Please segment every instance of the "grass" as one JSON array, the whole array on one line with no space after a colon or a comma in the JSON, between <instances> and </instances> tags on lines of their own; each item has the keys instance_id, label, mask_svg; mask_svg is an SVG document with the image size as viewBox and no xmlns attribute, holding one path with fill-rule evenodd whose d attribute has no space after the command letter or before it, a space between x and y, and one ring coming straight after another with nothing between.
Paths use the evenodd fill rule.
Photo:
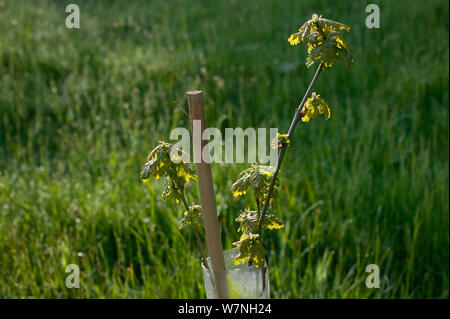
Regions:
<instances>
[{"instance_id":1,"label":"grass","mask_svg":"<svg viewBox=\"0 0 450 319\"><path fill-rule=\"evenodd\" d=\"M161 183L139 183L138 175L149 151L161 139L167 140L172 127L188 126L187 118L175 105L175 101L187 109L186 90L204 89L208 124L217 127L277 127L284 132L315 70L304 67L305 49L288 46L287 37L315 12L350 25L353 29L346 36L356 61L350 69L340 64L320 77L315 88L332 107L332 118L298 126L280 176L282 190L275 213L287 223L284 230L266 236L272 298L449 298L449 123L448 119L449 85L448 1L380 1L381 29L365 28L365 4L354 1L144 1L77 1L81 10L81 29L65 29L65 6L71 1L0 1L0 11L0 298L205 298L199 255L192 232L180 233L176 226L183 210L173 202L160 200ZM213 165L213 173L225 249L238 239L236 216L249 203L231 196L230 186L245 165ZM81 266L81 289L67 289L65 267L72 262ZM380 266L381 289L369 289L364 285L368 263ZM191 201L197 192L195 185L187 189Z\"/></svg>"}]
</instances>

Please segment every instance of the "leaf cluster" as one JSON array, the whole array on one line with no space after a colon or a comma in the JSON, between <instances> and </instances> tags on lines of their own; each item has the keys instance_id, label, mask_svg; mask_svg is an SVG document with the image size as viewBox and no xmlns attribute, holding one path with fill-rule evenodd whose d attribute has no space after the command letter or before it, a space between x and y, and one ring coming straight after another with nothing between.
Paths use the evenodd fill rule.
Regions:
<instances>
[{"instance_id":1,"label":"leaf cluster","mask_svg":"<svg viewBox=\"0 0 450 319\"><path fill-rule=\"evenodd\" d=\"M275 149L290 146L290 141L287 134L283 134L277 133L277 137L273 139L272 144L272 148Z\"/></svg>"},{"instance_id":2,"label":"leaf cluster","mask_svg":"<svg viewBox=\"0 0 450 319\"><path fill-rule=\"evenodd\" d=\"M256 199L263 201L266 195L274 173L274 168L270 166L252 165L251 167L243 171L239 174L238 179L234 184L233 182L231 189L234 197L240 196L247 193L250 187L253 191ZM278 186L278 178L275 185Z\"/></svg>"},{"instance_id":3,"label":"leaf cluster","mask_svg":"<svg viewBox=\"0 0 450 319\"><path fill-rule=\"evenodd\" d=\"M309 122L311 118L312 119L315 119L319 114L323 114L327 120L328 119L329 119L331 115L331 111L328 105L320 96L321 95L314 92L313 92L311 96L306 102L302 111L302 118L301 118L303 122Z\"/></svg>"},{"instance_id":4,"label":"leaf cluster","mask_svg":"<svg viewBox=\"0 0 450 319\"><path fill-rule=\"evenodd\" d=\"M342 36L342 30L349 31L350 27L344 24L331 20L323 18L314 13L311 19L304 23L300 28L297 33L291 34L288 40L291 45L296 45L301 42L308 46L308 56L306 60L306 65L309 67L317 61L322 64L326 68L331 68L336 61L340 59L345 63L349 65L353 60L351 55L348 50L348 46Z\"/></svg>"},{"instance_id":5,"label":"leaf cluster","mask_svg":"<svg viewBox=\"0 0 450 319\"><path fill-rule=\"evenodd\" d=\"M253 211L247 208L236 218L236 221L240 223L240 226L237 231L241 231L245 234L258 233L259 229L258 230L259 224L259 216L257 211ZM266 214L263 221L262 226L265 229L271 230L276 229L280 229L284 227L283 221L279 218L272 214Z\"/></svg>"},{"instance_id":6,"label":"leaf cluster","mask_svg":"<svg viewBox=\"0 0 450 319\"><path fill-rule=\"evenodd\" d=\"M177 202L180 200L182 191L185 185L192 179L197 181L197 176L194 169L187 163L182 160L183 152L169 143L161 141L150 153L144 166L140 174L140 179L144 182L153 177L158 180L161 176L165 178L163 194L162 193L163 200L170 196L173 196Z\"/></svg>"},{"instance_id":7,"label":"leaf cluster","mask_svg":"<svg viewBox=\"0 0 450 319\"><path fill-rule=\"evenodd\" d=\"M144 182L152 178L158 179L163 176L164 182L162 198L165 199L171 196L175 199L177 203L182 200L186 210L179 224L179 228L183 229L187 226L191 226L195 232L199 246L203 256L203 263L207 266L205 257L203 247L200 241L199 233L203 228L203 222L201 206L193 203L189 208L184 193L184 186L191 180L197 180L197 175L191 165L183 161L186 155L179 149L168 143L161 141L150 153L144 166L140 174L140 179Z\"/></svg>"},{"instance_id":8,"label":"leaf cluster","mask_svg":"<svg viewBox=\"0 0 450 319\"><path fill-rule=\"evenodd\" d=\"M232 260L232 264L237 265L241 264L247 261L249 266L253 265L257 268L264 265L265 250L260 239L260 234L243 234L238 242L233 243L239 250L239 254Z\"/></svg>"},{"instance_id":9,"label":"leaf cluster","mask_svg":"<svg viewBox=\"0 0 450 319\"><path fill-rule=\"evenodd\" d=\"M203 223L202 210L200 205L197 205L193 203L189 208L189 210L184 212L184 216L180 222L179 225L179 229L183 229L188 225L199 230L203 229L204 225Z\"/></svg>"},{"instance_id":10,"label":"leaf cluster","mask_svg":"<svg viewBox=\"0 0 450 319\"><path fill-rule=\"evenodd\" d=\"M248 261L248 265L252 265L259 267L264 264L265 251L262 244L262 239L260 235L261 231L260 226L260 210L259 203L262 203L266 198L270 184L274 175L274 168L270 166L253 165L239 174L238 179L232 186L232 191L234 196L239 196L245 194L251 188L257 202L257 211L249 209L245 209L235 220L241 224L237 231L242 231L243 234L238 242L233 243L240 251L239 255L234 258L232 263L236 265ZM262 229L280 229L284 227L284 223L277 217L271 214L265 214L261 226ZM278 186L278 177L274 185ZM286 138L283 142L287 142Z\"/></svg>"}]
</instances>

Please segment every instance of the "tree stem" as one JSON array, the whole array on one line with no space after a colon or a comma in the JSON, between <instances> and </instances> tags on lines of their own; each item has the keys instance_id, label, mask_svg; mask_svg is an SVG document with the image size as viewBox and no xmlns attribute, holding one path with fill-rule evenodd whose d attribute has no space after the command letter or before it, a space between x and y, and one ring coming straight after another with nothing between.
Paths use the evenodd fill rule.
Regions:
<instances>
[{"instance_id":1,"label":"tree stem","mask_svg":"<svg viewBox=\"0 0 450 319\"><path fill-rule=\"evenodd\" d=\"M260 215L260 211L261 213L260 208L260 203L259 198L256 198L257 209L258 219L259 221Z\"/></svg>"},{"instance_id":2,"label":"tree stem","mask_svg":"<svg viewBox=\"0 0 450 319\"><path fill-rule=\"evenodd\" d=\"M259 226L258 226L260 237L262 238L263 227L262 226L265 215L267 211L274 188L278 175L287 147L287 145L283 145L280 150L279 156L277 161L276 168L269 186L268 192L263 205L259 218ZM287 138L290 139L297 124L301 117L301 113L306 102L310 94L315 83L323 68L322 64L320 64L317 69L313 78L310 83L308 88L301 102L296 111L287 134Z\"/></svg>"},{"instance_id":3,"label":"tree stem","mask_svg":"<svg viewBox=\"0 0 450 319\"><path fill-rule=\"evenodd\" d=\"M205 255L205 251L202 243L201 242L199 233L197 228L193 225L192 226L197 242L201 251L202 257L202 261L204 266L208 269L209 269ZM184 189L183 188L180 192L183 203L187 211L188 213L189 211L189 206L186 200L184 193Z\"/></svg>"}]
</instances>

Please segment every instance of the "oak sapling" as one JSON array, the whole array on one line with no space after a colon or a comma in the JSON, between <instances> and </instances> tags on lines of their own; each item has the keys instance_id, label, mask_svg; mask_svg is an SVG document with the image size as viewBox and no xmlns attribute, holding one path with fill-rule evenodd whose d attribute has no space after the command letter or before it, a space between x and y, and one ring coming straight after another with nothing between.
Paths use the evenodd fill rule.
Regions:
<instances>
[{"instance_id":1,"label":"oak sapling","mask_svg":"<svg viewBox=\"0 0 450 319\"><path fill-rule=\"evenodd\" d=\"M197 180L197 176L190 164L182 160L187 155L183 151L166 142L161 141L150 153L144 166L140 174L140 179L145 182L154 176L155 179L164 178L164 188L162 198L165 199L172 196L178 204L181 200L185 209L184 216L179 225L180 230L190 225L193 230L202 255L202 262L207 269L208 267L206 260L204 246L201 241L200 234L203 228L203 221L202 217L201 206L193 202L189 207L185 192L185 185L191 180Z\"/></svg>"},{"instance_id":2,"label":"oak sapling","mask_svg":"<svg viewBox=\"0 0 450 319\"><path fill-rule=\"evenodd\" d=\"M242 196L251 188L255 199L256 210L245 209L236 220L240 225L238 230L243 232L241 239L233 244L239 249L239 254L232 260L233 264L240 264L247 261L249 266L253 265L259 267L263 265L265 260L265 252L263 244L263 230L280 229L284 227L284 223L277 217L267 212L276 195L276 189L279 183L278 176L286 150L291 143L292 134L299 120L306 123L322 114L328 120L331 115L331 111L327 103L315 92L311 93L313 86L322 70L331 68L338 59L349 65L353 60L347 45L342 36L342 31L349 31L350 27L338 22L323 18L314 13L311 19L302 25L298 31L290 36L288 40L291 45L302 43L307 46L308 55L306 61L307 68L317 62L319 66L301 102L296 111L287 134L278 134L272 143L272 147L279 148L279 157L275 168L267 166L258 166L254 165L240 173L237 180L232 186L233 196Z\"/></svg>"},{"instance_id":3,"label":"oak sapling","mask_svg":"<svg viewBox=\"0 0 450 319\"><path fill-rule=\"evenodd\" d=\"M296 126L299 121L306 123L322 114L328 120L331 115L330 107L320 95L311 91L321 72L332 67L336 61L340 60L350 65L353 60L348 50L348 46L342 36L342 31L349 31L350 27L341 23L323 18L315 13L311 19L304 23L298 31L290 36L288 40L291 45L302 43L306 45L308 54L306 61L307 68L317 62L319 65L300 104L297 108L287 134L279 134L272 142L272 147L279 150L279 154L276 167L259 165L253 165L239 174L238 178L232 185L231 189L234 196L242 196L251 191L255 200L254 208L246 208L236 219L240 224L237 232L243 232L239 241L233 243L240 253L232 260L232 264L237 265L247 262L249 266L253 265L258 268L265 264L265 250L263 244L263 231L280 229L284 227L283 221L275 215L267 213L277 194L276 190L279 184L278 176L286 150L291 144L291 137ZM190 225L193 230L202 254L203 265L208 268L204 249L200 235L203 229L203 222L201 206L193 203L189 206L185 193L185 185L191 180L198 180L195 171L184 159L186 154L169 143L161 142L151 152L141 172L140 177L143 182L153 177L158 180L162 176L165 180L164 184L163 199L173 197L177 203L181 200L185 209L184 215L179 225L180 230Z\"/></svg>"}]
</instances>

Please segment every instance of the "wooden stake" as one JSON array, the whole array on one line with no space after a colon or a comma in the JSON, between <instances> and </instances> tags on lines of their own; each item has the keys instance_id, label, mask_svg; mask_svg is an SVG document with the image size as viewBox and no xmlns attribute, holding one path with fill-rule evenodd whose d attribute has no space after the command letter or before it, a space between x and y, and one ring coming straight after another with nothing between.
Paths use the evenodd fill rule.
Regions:
<instances>
[{"instance_id":1,"label":"wooden stake","mask_svg":"<svg viewBox=\"0 0 450 319\"><path fill-rule=\"evenodd\" d=\"M209 152L205 152L202 157L203 149L207 142L202 139L202 135L206 125L205 121L203 95L202 91L191 91L187 93L189 111L192 121L200 121L200 130L193 122L193 148L194 162L196 162L199 188L207 245L211 262L211 266L215 284L217 298L226 300L229 296L226 278L226 271L223 253L220 228L218 222L216 203L209 157L205 158L205 155L209 156Z\"/></svg>"}]
</instances>

